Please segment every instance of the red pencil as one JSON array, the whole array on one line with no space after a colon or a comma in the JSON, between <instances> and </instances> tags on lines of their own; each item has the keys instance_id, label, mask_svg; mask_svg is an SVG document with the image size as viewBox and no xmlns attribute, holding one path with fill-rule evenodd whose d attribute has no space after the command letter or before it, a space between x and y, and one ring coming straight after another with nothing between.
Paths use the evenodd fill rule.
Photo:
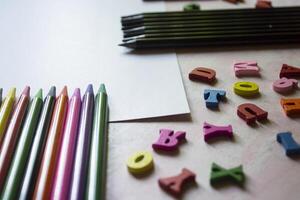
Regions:
<instances>
[{"instance_id":1,"label":"red pencil","mask_svg":"<svg viewBox=\"0 0 300 200\"><path fill-rule=\"evenodd\" d=\"M7 129L2 145L2 147L0 155L0 193L2 191L9 168L11 163L20 132L20 128L22 124L30 98L30 89L27 85L23 91L16 105L12 116Z\"/></svg>"}]
</instances>

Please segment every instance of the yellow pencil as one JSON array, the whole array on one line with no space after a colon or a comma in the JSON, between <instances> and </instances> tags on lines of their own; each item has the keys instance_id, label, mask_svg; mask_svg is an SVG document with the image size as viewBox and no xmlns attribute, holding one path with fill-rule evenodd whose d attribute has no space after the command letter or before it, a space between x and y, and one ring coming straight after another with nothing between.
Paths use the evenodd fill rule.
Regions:
<instances>
[{"instance_id":1,"label":"yellow pencil","mask_svg":"<svg viewBox=\"0 0 300 200\"><path fill-rule=\"evenodd\" d=\"M16 88L11 88L2 104L0 112L0 149L1 149L5 131L6 128L9 120L9 118L13 109L15 97L16 92Z\"/></svg>"}]
</instances>

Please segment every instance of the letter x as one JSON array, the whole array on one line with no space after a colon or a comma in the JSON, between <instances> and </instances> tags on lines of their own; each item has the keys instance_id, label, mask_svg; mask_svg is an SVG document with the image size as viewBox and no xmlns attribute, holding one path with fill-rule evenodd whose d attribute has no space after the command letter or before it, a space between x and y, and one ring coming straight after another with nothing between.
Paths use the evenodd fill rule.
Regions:
<instances>
[{"instance_id":1,"label":"letter x","mask_svg":"<svg viewBox=\"0 0 300 200\"><path fill-rule=\"evenodd\" d=\"M226 169L220 166L213 162L211 170L211 174L210 181L212 185L219 182L219 181L230 180L234 181L235 182L240 185L244 185L243 184L245 180L245 176L244 174L242 165L239 166L234 168L228 169Z\"/></svg>"}]
</instances>

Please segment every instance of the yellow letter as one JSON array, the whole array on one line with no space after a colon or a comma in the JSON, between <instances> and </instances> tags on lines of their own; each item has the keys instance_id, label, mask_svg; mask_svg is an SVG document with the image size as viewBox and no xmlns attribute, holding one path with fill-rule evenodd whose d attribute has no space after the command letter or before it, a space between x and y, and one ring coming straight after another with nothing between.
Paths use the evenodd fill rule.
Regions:
<instances>
[{"instance_id":1,"label":"yellow letter","mask_svg":"<svg viewBox=\"0 0 300 200\"><path fill-rule=\"evenodd\" d=\"M259 93L259 87L256 83L252 82L238 82L234 84L234 92L239 95L242 96L250 96L255 95Z\"/></svg>"},{"instance_id":2,"label":"yellow letter","mask_svg":"<svg viewBox=\"0 0 300 200\"><path fill-rule=\"evenodd\" d=\"M132 173L137 174L141 174L151 170L153 167L153 159L151 153L143 151L139 151L134 154L128 159L127 164L128 170Z\"/></svg>"}]
</instances>

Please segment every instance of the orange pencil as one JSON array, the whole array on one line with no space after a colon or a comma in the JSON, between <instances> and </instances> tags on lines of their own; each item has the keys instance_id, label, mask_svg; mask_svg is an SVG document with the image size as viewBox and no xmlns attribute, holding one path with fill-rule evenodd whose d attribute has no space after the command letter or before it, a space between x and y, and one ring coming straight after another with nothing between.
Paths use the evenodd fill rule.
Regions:
<instances>
[{"instance_id":1,"label":"orange pencil","mask_svg":"<svg viewBox=\"0 0 300 200\"><path fill-rule=\"evenodd\" d=\"M30 98L29 94L31 89L27 86L23 91L14 109L13 114L10 121L6 131L1 150L0 155L0 193L2 191L5 181L13 156L20 132L20 130L24 116L25 116L27 107L29 103Z\"/></svg>"},{"instance_id":2,"label":"orange pencil","mask_svg":"<svg viewBox=\"0 0 300 200\"><path fill-rule=\"evenodd\" d=\"M59 154L62 139L63 129L66 116L68 103L68 98L67 89L68 88L64 87L61 93L57 98L55 105L47 138L44 152L41 164L39 169L38 176L34 190L33 199L37 200L44 199L50 199L51 195L52 186L54 181L54 177L57 163L57 159Z\"/></svg>"}]
</instances>

